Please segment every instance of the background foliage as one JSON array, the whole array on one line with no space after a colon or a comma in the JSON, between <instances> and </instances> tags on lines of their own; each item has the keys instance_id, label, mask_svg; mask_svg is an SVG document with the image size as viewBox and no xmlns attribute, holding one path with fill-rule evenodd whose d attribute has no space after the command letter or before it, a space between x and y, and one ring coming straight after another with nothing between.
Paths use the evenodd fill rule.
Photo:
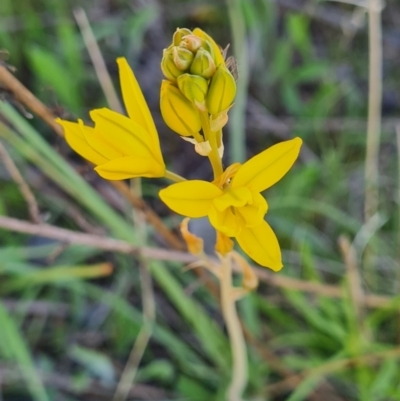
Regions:
<instances>
[{"instance_id":1,"label":"background foliage","mask_svg":"<svg viewBox=\"0 0 400 401\"><path fill-rule=\"evenodd\" d=\"M390 1L383 11L383 115L379 170L379 209L368 222L364 220L364 179L368 90L368 21L366 9L342 2L276 0L186 1L68 0L1 0L0 5L0 47L11 53L7 62L17 68L16 76L57 115L67 119L88 118L88 110L107 105L74 15L80 6L85 10L107 66L118 88L115 59L123 54L133 68L153 112L169 168L184 176L209 179L211 172L206 160L192 156L191 145L181 140L164 126L158 109L162 49L167 46L176 27L202 27L224 47L229 43L238 60L239 90L229 129L225 131L226 163L242 160L281 140L300 135L305 143L299 163L277 186L267 192L269 211L267 217L281 241L285 266L277 279L267 275L259 289L240 304L250 352L250 383L247 393L248 400L349 400L372 401L400 400L399 299L400 244L399 151L396 142L399 107L399 92L400 6ZM137 335L143 326L139 260L131 256L0 230L0 400L111 400ZM145 349L129 399L176 400L221 400L230 375L229 346L220 317L218 302L195 274L183 271L180 263L149 260L145 262L154 280L157 313L149 344ZM30 117L7 90L2 90L0 96L8 102L0 102L0 139L32 189L44 221L55 226L118 238L143 246L143 226L133 223L131 206L80 159L40 119ZM0 162L0 215L29 220L27 205L4 165ZM143 196L171 229L175 229L181 218L170 214L156 196L162 180L143 180ZM160 235L147 225L148 245L165 247Z\"/></svg>"}]
</instances>

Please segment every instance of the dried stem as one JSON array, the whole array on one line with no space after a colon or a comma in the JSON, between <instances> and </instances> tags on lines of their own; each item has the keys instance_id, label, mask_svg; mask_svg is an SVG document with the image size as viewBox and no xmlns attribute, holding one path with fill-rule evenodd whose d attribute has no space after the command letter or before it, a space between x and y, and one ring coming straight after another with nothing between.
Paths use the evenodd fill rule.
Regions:
<instances>
[{"instance_id":1,"label":"dried stem","mask_svg":"<svg viewBox=\"0 0 400 401\"><path fill-rule=\"evenodd\" d=\"M9 217L0 216L0 228L7 229L12 231L41 236L72 244L84 245L103 250L123 253L140 255L147 258L157 260L174 261L184 263L192 263L198 261L198 258L188 253L149 247L137 247L126 241L89 234L77 232L44 224L35 224ZM306 281L272 273L263 268L259 268L255 266L251 266L255 271L258 278L262 281L279 288L294 290L332 298L342 298L343 294L341 288L337 286ZM370 294L363 297L364 306L372 308L384 308L389 307L394 298ZM232 266L235 271L241 272L241 269L234 265Z\"/></svg>"},{"instance_id":2,"label":"dried stem","mask_svg":"<svg viewBox=\"0 0 400 401\"><path fill-rule=\"evenodd\" d=\"M378 182L379 174L378 169L381 122L382 86L382 38L381 15L381 0L369 0L369 90L368 113L365 176L365 221L367 222L376 212L378 208Z\"/></svg>"},{"instance_id":3,"label":"dried stem","mask_svg":"<svg viewBox=\"0 0 400 401\"><path fill-rule=\"evenodd\" d=\"M38 205L34 196L28 185L19 171L3 144L0 141L0 157L2 160L11 177L18 186L20 191L22 195L25 199L28 205L29 214L33 222L37 223L41 222L40 214Z\"/></svg>"},{"instance_id":4,"label":"dried stem","mask_svg":"<svg viewBox=\"0 0 400 401\"><path fill-rule=\"evenodd\" d=\"M221 264L220 276L221 296L221 303L224 320L226 325L230 341L232 356L232 375L231 382L227 391L227 401L242 401L242 395L246 387L248 378L248 366L246 345L243 332L237 312L235 303L235 299L233 295L232 274L231 257L224 257Z\"/></svg>"},{"instance_id":5,"label":"dried stem","mask_svg":"<svg viewBox=\"0 0 400 401\"><path fill-rule=\"evenodd\" d=\"M345 264L347 274L346 276L348 280L351 299L358 326L360 333L366 335L367 333L363 318L364 294L358 266L356 250L347 237L342 235L338 240L339 247Z\"/></svg>"},{"instance_id":6,"label":"dried stem","mask_svg":"<svg viewBox=\"0 0 400 401\"><path fill-rule=\"evenodd\" d=\"M63 136L63 130L61 126L55 122L55 117L51 111L31 92L5 67L0 64L0 82L4 84L4 86L12 92L17 100L22 104L27 107L30 111L36 115L49 125L58 135Z\"/></svg>"},{"instance_id":7,"label":"dried stem","mask_svg":"<svg viewBox=\"0 0 400 401\"><path fill-rule=\"evenodd\" d=\"M107 67L89 23L87 16L83 8L76 8L73 12L82 35L83 39L96 72L97 77L101 86L109 107L116 112L123 113L123 109L115 90L112 81L108 72Z\"/></svg>"}]
</instances>

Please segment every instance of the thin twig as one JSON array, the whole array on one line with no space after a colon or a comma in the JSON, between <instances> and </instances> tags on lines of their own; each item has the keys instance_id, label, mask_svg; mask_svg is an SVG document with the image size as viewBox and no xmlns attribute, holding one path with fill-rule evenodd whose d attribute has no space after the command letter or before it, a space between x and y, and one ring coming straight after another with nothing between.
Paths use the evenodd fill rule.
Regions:
<instances>
[{"instance_id":1,"label":"thin twig","mask_svg":"<svg viewBox=\"0 0 400 401\"><path fill-rule=\"evenodd\" d=\"M123 109L115 90L110 76L107 69L106 64L100 50L95 37L90 26L90 24L86 14L83 8L76 8L73 12L82 35L83 39L96 72L97 77L101 86L109 107L116 112L123 113Z\"/></svg>"},{"instance_id":2,"label":"thin twig","mask_svg":"<svg viewBox=\"0 0 400 401\"><path fill-rule=\"evenodd\" d=\"M134 254L151 259L157 260L174 261L184 263L192 263L198 261L198 258L188 253L149 247L136 247L127 242L110 238L77 232L44 224L38 225L5 216L0 216L0 228L7 229L13 231L46 237L72 244L84 245L107 251L113 251L128 254ZM265 269L252 266L255 270L257 277L262 281L276 287L293 290L300 291L332 298L343 298L343 292L341 288L337 286L306 281L285 276L270 272ZM366 294L363 301L366 307L375 308L384 308L389 306L393 302L393 298L370 294ZM234 264L234 270L240 271Z\"/></svg>"},{"instance_id":3,"label":"thin twig","mask_svg":"<svg viewBox=\"0 0 400 401\"><path fill-rule=\"evenodd\" d=\"M31 92L9 71L4 66L0 65L0 82L8 89L13 93L15 97L19 102L25 106L33 113L39 117L55 131L58 135L63 136L63 130L61 126L55 122L55 117L51 111Z\"/></svg>"},{"instance_id":4,"label":"thin twig","mask_svg":"<svg viewBox=\"0 0 400 401\"><path fill-rule=\"evenodd\" d=\"M27 203L30 216L33 222L37 223L37 224L41 223L40 213L38 205L34 196L28 185L19 171L17 167L8 153L1 141L0 143L0 157L2 160L11 177L18 186L21 193Z\"/></svg>"},{"instance_id":5,"label":"thin twig","mask_svg":"<svg viewBox=\"0 0 400 401\"><path fill-rule=\"evenodd\" d=\"M369 83L368 116L366 152L365 171L365 221L367 222L376 212L378 208L378 186L379 170L378 166L379 158L379 148L381 124L382 84L382 37L381 14L381 0L369 0Z\"/></svg>"}]
</instances>

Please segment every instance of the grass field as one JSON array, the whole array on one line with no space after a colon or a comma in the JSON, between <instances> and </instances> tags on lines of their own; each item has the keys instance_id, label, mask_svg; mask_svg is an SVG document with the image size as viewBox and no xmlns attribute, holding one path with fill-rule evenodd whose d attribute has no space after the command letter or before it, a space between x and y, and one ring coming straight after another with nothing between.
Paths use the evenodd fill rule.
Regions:
<instances>
[{"instance_id":1,"label":"grass field","mask_svg":"<svg viewBox=\"0 0 400 401\"><path fill-rule=\"evenodd\" d=\"M201 27L236 58L239 77L235 102L226 131L224 164L243 161L275 143L298 136L304 140L301 155L290 173L265 193L269 206L267 217L282 246L284 268L278 273L259 267L255 269L261 284L238 304L249 353L249 380L244 401L400 401L400 69L400 3L388 0L382 9L379 1L265 0L190 1L186 0L0 0L0 244L0 401L154 400L224 401L231 374L231 349L220 310L217 281L203 268L184 269L193 257L186 252L178 230L181 219L162 204L157 192L167 184L163 178L111 183L100 178L86 162L69 148L52 118L89 121L89 110L100 107L121 108L116 57L125 56L134 70L153 115L168 168L188 178L211 180L211 170L206 159L193 155L192 146L166 127L159 110L162 50L168 46L177 27ZM18 80L36 96L35 100L22 98ZM31 109L41 101L47 110Z\"/></svg>"}]
</instances>

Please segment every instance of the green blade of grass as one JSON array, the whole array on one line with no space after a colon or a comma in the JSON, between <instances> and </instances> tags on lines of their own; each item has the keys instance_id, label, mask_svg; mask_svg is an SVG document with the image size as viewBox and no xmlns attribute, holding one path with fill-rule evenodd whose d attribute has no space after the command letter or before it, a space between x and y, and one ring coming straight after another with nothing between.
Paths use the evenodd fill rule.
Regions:
<instances>
[{"instance_id":1,"label":"green blade of grass","mask_svg":"<svg viewBox=\"0 0 400 401\"><path fill-rule=\"evenodd\" d=\"M172 275L168 275L163 274L164 267L159 263L154 261L151 265L151 271L154 278L168 296L171 301L184 319L190 323L195 331L210 359L214 361L220 368L227 369L229 365L227 355L227 341L220 329L209 317L198 303L186 295L179 283Z\"/></svg>"},{"instance_id":2,"label":"green blade of grass","mask_svg":"<svg viewBox=\"0 0 400 401\"><path fill-rule=\"evenodd\" d=\"M35 401L48 401L50 400L40 379L36 372L36 369L29 348L23 338L10 315L0 302L0 325L1 329L0 334L1 341L0 342L2 348L7 347L8 349L8 353L12 355L20 370L24 378L28 390Z\"/></svg>"}]
</instances>

